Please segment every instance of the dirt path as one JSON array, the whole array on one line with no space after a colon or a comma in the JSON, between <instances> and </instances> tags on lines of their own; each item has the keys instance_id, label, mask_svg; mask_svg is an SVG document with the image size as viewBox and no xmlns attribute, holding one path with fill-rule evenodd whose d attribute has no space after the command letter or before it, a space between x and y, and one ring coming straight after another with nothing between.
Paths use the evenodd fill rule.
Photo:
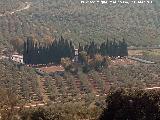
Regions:
<instances>
[{"instance_id":1,"label":"dirt path","mask_svg":"<svg viewBox=\"0 0 160 120\"><path fill-rule=\"evenodd\" d=\"M16 10L9 12L8 11L3 14L0 14L0 16L12 15L13 14L17 12L18 12L29 9L31 7L31 3L27 2L25 2L23 6L20 8Z\"/></svg>"}]
</instances>

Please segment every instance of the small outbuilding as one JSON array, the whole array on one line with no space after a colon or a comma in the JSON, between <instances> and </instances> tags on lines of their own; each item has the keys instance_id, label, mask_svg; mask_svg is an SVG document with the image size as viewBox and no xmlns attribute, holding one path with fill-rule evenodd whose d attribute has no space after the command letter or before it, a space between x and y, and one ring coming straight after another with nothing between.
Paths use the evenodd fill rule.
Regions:
<instances>
[{"instance_id":1,"label":"small outbuilding","mask_svg":"<svg viewBox=\"0 0 160 120\"><path fill-rule=\"evenodd\" d=\"M21 64L25 63L23 61L23 56L22 55L14 54L15 55L11 55L11 60L16 61L14 62L23 63Z\"/></svg>"}]
</instances>

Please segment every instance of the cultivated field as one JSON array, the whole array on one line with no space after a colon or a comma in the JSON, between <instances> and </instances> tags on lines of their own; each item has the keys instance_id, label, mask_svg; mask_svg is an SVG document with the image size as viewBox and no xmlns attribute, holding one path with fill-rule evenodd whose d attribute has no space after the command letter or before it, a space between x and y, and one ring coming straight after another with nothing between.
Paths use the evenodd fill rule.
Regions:
<instances>
[{"instance_id":1,"label":"cultivated field","mask_svg":"<svg viewBox=\"0 0 160 120\"><path fill-rule=\"evenodd\" d=\"M160 87L160 69L159 64L155 64L149 65L143 64L127 59L116 59L111 61L109 68L104 68L101 72L93 71L88 72L90 73L85 74L79 70L78 74L72 74L68 72L64 71L64 76L50 76L49 73L55 71L58 66L43 67L39 68L48 74L42 75L37 75L34 69L30 67L22 66L13 63L1 61L0 84L1 87L7 88L15 92L19 97L22 102L35 104L52 102L55 103L63 103L71 101L85 101L89 103L93 102L94 100L98 100L101 98L102 101L105 100L106 96L110 90L114 90L118 88L137 88L144 89L148 87ZM58 68L57 70L62 70L62 68L60 69Z\"/></svg>"},{"instance_id":2,"label":"cultivated field","mask_svg":"<svg viewBox=\"0 0 160 120\"><path fill-rule=\"evenodd\" d=\"M146 49L144 50L130 50L128 51L129 55L130 56L131 56L143 59L151 61L158 63L160 63L160 49Z\"/></svg>"}]
</instances>

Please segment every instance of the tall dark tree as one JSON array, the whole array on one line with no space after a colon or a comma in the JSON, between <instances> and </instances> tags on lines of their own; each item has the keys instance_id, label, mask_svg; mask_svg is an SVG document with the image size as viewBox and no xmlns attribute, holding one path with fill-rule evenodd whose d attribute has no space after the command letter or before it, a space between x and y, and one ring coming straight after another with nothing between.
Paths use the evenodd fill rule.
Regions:
<instances>
[{"instance_id":1,"label":"tall dark tree","mask_svg":"<svg viewBox=\"0 0 160 120\"><path fill-rule=\"evenodd\" d=\"M38 43L34 43L32 37L27 37L27 41L24 42L24 51L23 49L24 62L27 64L43 64L54 63L58 64L61 62L61 58L65 58L67 57L71 59L71 60L74 58L75 54L75 48L72 42L67 40L66 40L61 36L59 40L55 40L54 42L49 45L44 45L46 44L41 45ZM79 43L78 53L81 53L82 51L87 53L87 56L90 56L91 59L95 59L95 55L97 54L101 54L103 56L109 56L113 57L122 56L120 57L126 56L128 55L127 44L124 39L118 43L114 40L113 42L107 39L107 42L102 43L100 46L93 42L92 42L88 45L83 46ZM80 56L77 57L80 58ZM80 59L79 60L80 62Z\"/></svg>"},{"instance_id":2,"label":"tall dark tree","mask_svg":"<svg viewBox=\"0 0 160 120\"><path fill-rule=\"evenodd\" d=\"M91 42L88 48L87 54L92 58L94 58L94 57L98 51L97 44L96 44L93 42Z\"/></svg>"},{"instance_id":3,"label":"tall dark tree","mask_svg":"<svg viewBox=\"0 0 160 120\"><path fill-rule=\"evenodd\" d=\"M68 57L72 59L74 58L74 47L72 43L67 40L66 40L62 37L57 41L56 39L52 44L48 45L42 44L44 45L38 45L38 43L34 43L32 39L28 37L26 42L24 44L24 54L23 52L24 58L24 62L27 64L41 64L56 63L60 63L62 57L63 58Z\"/></svg>"}]
</instances>

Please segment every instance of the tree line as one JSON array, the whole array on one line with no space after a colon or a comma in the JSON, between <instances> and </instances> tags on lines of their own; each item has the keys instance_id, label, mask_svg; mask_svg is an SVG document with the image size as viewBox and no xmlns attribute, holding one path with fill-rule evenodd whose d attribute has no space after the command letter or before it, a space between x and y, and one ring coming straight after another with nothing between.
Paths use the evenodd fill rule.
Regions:
<instances>
[{"instance_id":1,"label":"tree line","mask_svg":"<svg viewBox=\"0 0 160 120\"><path fill-rule=\"evenodd\" d=\"M107 41L102 43L102 44L99 45L94 42L90 42L90 44L84 45L86 46L82 46L81 44L79 44L78 53L79 53L78 56L78 61L83 64L87 64L88 60L91 59L96 59L97 55L98 55L99 60L100 59L100 55L104 57L103 58L105 58L105 56L108 56L113 58L118 57L122 58L120 57L128 56L128 53L127 44L123 38L123 41L120 41L116 42L115 38L114 41L109 41L107 38ZM106 63L103 61L107 61L104 59L102 61L101 59L101 63ZM99 65L102 66L104 65Z\"/></svg>"},{"instance_id":2,"label":"tree line","mask_svg":"<svg viewBox=\"0 0 160 120\"><path fill-rule=\"evenodd\" d=\"M51 44L47 45L41 45L38 43L33 42L32 36L27 38L27 41L24 42L23 57L25 65L26 64L44 64L53 63L58 64L61 62L61 58L69 58L72 60L75 56L75 48L72 42L67 40L66 40L61 36L59 40L54 40ZM101 56L120 57L126 56L128 55L127 44L124 39L121 41L116 42L116 40L112 41L109 41L107 38L107 41L99 45L98 44L94 42L90 42L89 44L83 45L82 46L79 42L78 53L78 61L81 62L81 57L80 53L85 52L86 52L87 56L89 56L92 60L98 54L103 55Z\"/></svg>"},{"instance_id":3,"label":"tree line","mask_svg":"<svg viewBox=\"0 0 160 120\"><path fill-rule=\"evenodd\" d=\"M100 46L94 42L91 42L88 46L88 44L84 46L83 47L80 43L79 46L79 52L83 51L87 52L88 55L92 58L97 54L101 54L103 56L117 57L119 56L121 57L128 56L128 53L127 44L123 38L123 41L120 41L116 42L115 38L114 41L109 41L107 38L107 41L102 43L101 45L100 43Z\"/></svg>"},{"instance_id":4,"label":"tree line","mask_svg":"<svg viewBox=\"0 0 160 120\"><path fill-rule=\"evenodd\" d=\"M43 64L54 63L59 64L62 58L68 57L72 59L74 56L74 47L71 41L66 40L62 37L58 40L53 41L50 45L41 45L38 43L34 43L31 37L28 37L26 42L24 42L23 59L25 64Z\"/></svg>"}]
</instances>

